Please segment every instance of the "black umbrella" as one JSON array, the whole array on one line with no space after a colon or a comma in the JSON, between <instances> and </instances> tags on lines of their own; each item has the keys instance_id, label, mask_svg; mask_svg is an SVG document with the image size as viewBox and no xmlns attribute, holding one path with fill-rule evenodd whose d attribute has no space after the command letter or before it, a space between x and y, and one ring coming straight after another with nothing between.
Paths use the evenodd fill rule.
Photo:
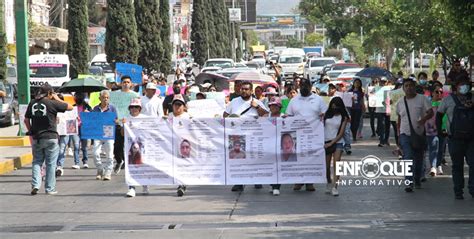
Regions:
<instances>
[{"instance_id":1,"label":"black umbrella","mask_svg":"<svg viewBox=\"0 0 474 239\"><path fill-rule=\"evenodd\" d=\"M218 91L221 91L225 89L229 89L229 83L228 80L230 79L222 75L213 73L201 73L197 75L195 80L195 84L201 85L208 82L213 85L215 85Z\"/></svg>"},{"instance_id":2,"label":"black umbrella","mask_svg":"<svg viewBox=\"0 0 474 239\"><path fill-rule=\"evenodd\" d=\"M376 77L386 77L389 79L393 79L393 76L391 72L385 69L378 67L369 67L367 68L366 68L357 73L356 76L363 77L369 77L367 78Z\"/></svg>"},{"instance_id":3,"label":"black umbrella","mask_svg":"<svg viewBox=\"0 0 474 239\"><path fill-rule=\"evenodd\" d=\"M74 79L68 82L62 86L59 90L59 92L96 92L107 89L101 82L91 77L85 77L87 78L75 79Z\"/></svg>"}]
</instances>

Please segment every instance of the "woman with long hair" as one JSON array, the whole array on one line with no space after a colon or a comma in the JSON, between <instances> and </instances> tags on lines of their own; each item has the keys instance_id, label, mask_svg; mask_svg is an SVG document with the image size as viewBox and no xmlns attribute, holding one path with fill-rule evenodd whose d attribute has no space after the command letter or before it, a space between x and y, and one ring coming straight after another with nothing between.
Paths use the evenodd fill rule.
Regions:
<instances>
[{"instance_id":1,"label":"woman with long hair","mask_svg":"<svg viewBox=\"0 0 474 239\"><path fill-rule=\"evenodd\" d=\"M362 82L359 78L355 78L353 82L353 84L350 90L348 91L353 93L353 103L350 114L351 116L351 129L353 140L354 141L356 141L357 137L357 133L359 126L360 123L362 119L362 115L365 111L365 109L364 98L365 94L362 87Z\"/></svg>"},{"instance_id":2,"label":"woman with long hair","mask_svg":"<svg viewBox=\"0 0 474 239\"><path fill-rule=\"evenodd\" d=\"M343 149L343 142L342 138L344 134L345 127L349 119L349 116L345 107L343 101L340 97L333 97L330 102L328 109L324 116L325 140L324 146L326 153L326 172L327 182L326 193L331 194L334 196L338 196L337 183L336 183L338 179L335 174L336 164L337 161L340 161ZM331 159L333 162L333 178L331 178L331 170L330 172Z\"/></svg>"}]
</instances>

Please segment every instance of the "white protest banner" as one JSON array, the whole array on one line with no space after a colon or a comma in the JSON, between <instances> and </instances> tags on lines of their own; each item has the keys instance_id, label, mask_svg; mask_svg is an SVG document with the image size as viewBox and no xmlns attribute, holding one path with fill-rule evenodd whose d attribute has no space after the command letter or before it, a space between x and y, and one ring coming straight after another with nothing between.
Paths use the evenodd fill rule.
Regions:
<instances>
[{"instance_id":1,"label":"white protest banner","mask_svg":"<svg viewBox=\"0 0 474 239\"><path fill-rule=\"evenodd\" d=\"M224 120L221 118L210 118L204 119L194 118L185 120L177 118L172 118L174 137L173 136L174 145L174 171L175 183L189 185L225 185L225 163L224 132Z\"/></svg>"},{"instance_id":2,"label":"white protest banner","mask_svg":"<svg viewBox=\"0 0 474 239\"><path fill-rule=\"evenodd\" d=\"M277 182L276 163L276 120L272 118L263 117L265 118L225 118L225 146L227 150L226 168L227 176L227 184L271 184Z\"/></svg>"},{"instance_id":3,"label":"white protest banner","mask_svg":"<svg viewBox=\"0 0 474 239\"><path fill-rule=\"evenodd\" d=\"M277 125L277 148L280 152L277 154L278 168L278 182L283 184L288 183L326 183L326 168L324 144L324 127L321 121L317 118L311 119L291 117L285 118L278 118Z\"/></svg>"},{"instance_id":4,"label":"white protest banner","mask_svg":"<svg viewBox=\"0 0 474 239\"><path fill-rule=\"evenodd\" d=\"M346 108L347 107L352 107L353 101L353 92L341 92L337 91L336 90L335 95L340 97L341 99L342 97L343 102Z\"/></svg>"},{"instance_id":5,"label":"white protest banner","mask_svg":"<svg viewBox=\"0 0 474 239\"><path fill-rule=\"evenodd\" d=\"M220 105L219 105L215 99L204 99L202 100L192 100L188 102L187 103L188 113L194 118L205 118L222 117L223 113L225 109Z\"/></svg>"},{"instance_id":6,"label":"white protest banner","mask_svg":"<svg viewBox=\"0 0 474 239\"><path fill-rule=\"evenodd\" d=\"M125 134L124 136L125 164L126 170L125 177L128 185L168 185L175 184L173 176L173 146L172 139L173 135L170 123L166 119L153 117L147 118L127 118L124 127Z\"/></svg>"},{"instance_id":7,"label":"white protest banner","mask_svg":"<svg viewBox=\"0 0 474 239\"><path fill-rule=\"evenodd\" d=\"M225 96L224 92L206 92L205 95L206 95L206 99L212 99L216 100L216 101L221 107L225 109Z\"/></svg>"},{"instance_id":8,"label":"white protest banner","mask_svg":"<svg viewBox=\"0 0 474 239\"><path fill-rule=\"evenodd\" d=\"M26 127L24 122L25 116L25 114L27 110L28 104L20 104L19 107L19 120L20 128L22 135L26 135L27 131L28 131Z\"/></svg>"},{"instance_id":9,"label":"white protest banner","mask_svg":"<svg viewBox=\"0 0 474 239\"><path fill-rule=\"evenodd\" d=\"M132 99L134 98L138 98L139 96L136 92L130 91L132 92L113 91L111 92L110 93L110 103L116 107L117 111L117 115L118 119L122 119L129 116L130 114L128 108Z\"/></svg>"},{"instance_id":10,"label":"white protest banner","mask_svg":"<svg viewBox=\"0 0 474 239\"><path fill-rule=\"evenodd\" d=\"M368 96L369 103L369 107L386 107L385 102L386 97L387 95L386 91L389 91L393 89L395 87L393 86L387 86L379 87L381 86L377 86L375 87L368 87L369 91L369 98Z\"/></svg>"},{"instance_id":11,"label":"white protest banner","mask_svg":"<svg viewBox=\"0 0 474 239\"><path fill-rule=\"evenodd\" d=\"M74 107L72 111L67 111L63 113L58 113L57 116L58 120L57 129L58 134L62 136L67 135L76 135L79 133L78 124L78 119L77 121L78 114L77 107Z\"/></svg>"}]
</instances>

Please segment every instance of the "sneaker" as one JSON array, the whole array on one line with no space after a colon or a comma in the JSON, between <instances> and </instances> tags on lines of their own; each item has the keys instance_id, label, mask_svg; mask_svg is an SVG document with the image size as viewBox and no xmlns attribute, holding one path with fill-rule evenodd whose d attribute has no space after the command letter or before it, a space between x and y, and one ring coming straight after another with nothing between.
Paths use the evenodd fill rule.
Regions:
<instances>
[{"instance_id":1,"label":"sneaker","mask_svg":"<svg viewBox=\"0 0 474 239\"><path fill-rule=\"evenodd\" d=\"M255 187L253 188L257 189L261 189L264 187L260 184L257 184L253 186Z\"/></svg>"},{"instance_id":2,"label":"sneaker","mask_svg":"<svg viewBox=\"0 0 474 239\"><path fill-rule=\"evenodd\" d=\"M306 184L306 191L311 191L312 192L316 190L313 184Z\"/></svg>"},{"instance_id":3,"label":"sneaker","mask_svg":"<svg viewBox=\"0 0 474 239\"><path fill-rule=\"evenodd\" d=\"M107 175L103 176L103 181L110 181L111 179L111 175L109 174L105 174Z\"/></svg>"},{"instance_id":4,"label":"sneaker","mask_svg":"<svg viewBox=\"0 0 474 239\"><path fill-rule=\"evenodd\" d=\"M328 183L327 182L326 187L325 193L327 194L331 194L332 184Z\"/></svg>"},{"instance_id":5,"label":"sneaker","mask_svg":"<svg viewBox=\"0 0 474 239\"><path fill-rule=\"evenodd\" d=\"M232 192L243 191L244 191L244 189L243 185L234 185L231 190Z\"/></svg>"},{"instance_id":6,"label":"sneaker","mask_svg":"<svg viewBox=\"0 0 474 239\"><path fill-rule=\"evenodd\" d=\"M84 165L83 163L83 168L86 169L90 168L89 167L89 166L86 162Z\"/></svg>"},{"instance_id":7,"label":"sneaker","mask_svg":"<svg viewBox=\"0 0 474 239\"><path fill-rule=\"evenodd\" d=\"M458 200L464 200L464 198L462 194L457 194L459 195L455 195L455 199Z\"/></svg>"},{"instance_id":8,"label":"sneaker","mask_svg":"<svg viewBox=\"0 0 474 239\"><path fill-rule=\"evenodd\" d=\"M426 177L423 176L420 180L420 182L426 182L427 181Z\"/></svg>"},{"instance_id":9,"label":"sneaker","mask_svg":"<svg viewBox=\"0 0 474 239\"><path fill-rule=\"evenodd\" d=\"M73 152L72 148L68 148L67 153L66 155L69 156L73 156Z\"/></svg>"},{"instance_id":10,"label":"sneaker","mask_svg":"<svg viewBox=\"0 0 474 239\"><path fill-rule=\"evenodd\" d=\"M150 194L149 189L150 188L146 185L144 185L142 191L143 194L145 195L149 195Z\"/></svg>"},{"instance_id":11,"label":"sneaker","mask_svg":"<svg viewBox=\"0 0 474 239\"><path fill-rule=\"evenodd\" d=\"M36 195L37 194L39 189L37 188L32 188L31 193L31 195Z\"/></svg>"},{"instance_id":12,"label":"sneaker","mask_svg":"<svg viewBox=\"0 0 474 239\"><path fill-rule=\"evenodd\" d=\"M298 191L301 190L304 184L295 184L293 188L294 191Z\"/></svg>"},{"instance_id":13,"label":"sneaker","mask_svg":"<svg viewBox=\"0 0 474 239\"><path fill-rule=\"evenodd\" d=\"M97 169L96 180L101 180L103 175L103 170L101 169Z\"/></svg>"},{"instance_id":14,"label":"sneaker","mask_svg":"<svg viewBox=\"0 0 474 239\"><path fill-rule=\"evenodd\" d=\"M62 176L64 173L64 171L62 167L60 166L59 165L56 169L55 175L57 176L55 177L59 177Z\"/></svg>"},{"instance_id":15,"label":"sneaker","mask_svg":"<svg viewBox=\"0 0 474 239\"><path fill-rule=\"evenodd\" d=\"M437 173L439 175L443 175L443 170L442 166L438 166L437 169L438 170Z\"/></svg>"},{"instance_id":16,"label":"sneaker","mask_svg":"<svg viewBox=\"0 0 474 239\"><path fill-rule=\"evenodd\" d=\"M184 196L186 188L187 187L183 186L180 185L177 189L177 196L180 197Z\"/></svg>"},{"instance_id":17,"label":"sneaker","mask_svg":"<svg viewBox=\"0 0 474 239\"><path fill-rule=\"evenodd\" d=\"M80 166L78 165L74 165L73 164L72 169L80 169Z\"/></svg>"},{"instance_id":18,"label":"sneaker","mask_svg":"<svg viewBox=\"0 0 474 239\"><path fill-rule=\"evenodd\" d=\"M384 147L384 145L380 143L379 142L378 147Z\"/></svg>"},{"instance_id":19,"label":"sneaker","mask_svg":"<svg viewBox=\"0 0 474 239\"><path fill-rule=\"evenodd\" d=\"M134 188L130 188L127 193L126 196L127 197L135 197L136 193Z\"/></svg>"},{"instance_id":20,"label":"sneaker","mask_svg":"<svg viewBox=\"0 0 474 239\"><path fill-rule=\"evenodd\" d=\"M58 193L55 189L55 191L47 191L46 194L49 195L56 195Z\"/></svg>"},{"instance_id":21,"label":"sneaker","mask_svg":"<svg viewBox=\"0 0 474 239\"><path fill-rule=\"evenodd\" d=\"M339 194L337 188L333 187L331 191L331 194L334 196L339 196Z\"/></svg>"},{"instance_id":22,"label":"sneaker","mask_svg":"<svg viewBox=\"0 0 474 239\"><path fill-rule=\"evenodd\" d=\"M432 177L436 176L436 167L432 167L429 174L430 174L431 178Z\"/></svg>"},{"instance_id":23,"label":"sneaker","mask_svg":"<svg viewBox=\"0 0 474 239\"><path fill-rule=\"evenodd\" d=\"M114 172L115 174L119 174L121 170L121 168L124 163L123 161L115 165Z\"/></svg>"},{"instance_id":24,"label":"sneaker","mask_svg":"<svg viewBox=\"0 0 474 239\"><path fill-rule=\"evenodd\" d=\"M405 192L410 193L408 192L413 192L413 184L411 184L405 188Z\"/></svg>"},{"instance_id":25,"label":"sneaker","mask_svg":"<svg viewBox=\"0 0 474 239\"><path fill-rule=\"evenodd\" d=\"M278 189L273 189L272 192L273 190L272 194L273 192L273 196L279 196L280 194L280 190Z\"/></svg>"}]
</instances>

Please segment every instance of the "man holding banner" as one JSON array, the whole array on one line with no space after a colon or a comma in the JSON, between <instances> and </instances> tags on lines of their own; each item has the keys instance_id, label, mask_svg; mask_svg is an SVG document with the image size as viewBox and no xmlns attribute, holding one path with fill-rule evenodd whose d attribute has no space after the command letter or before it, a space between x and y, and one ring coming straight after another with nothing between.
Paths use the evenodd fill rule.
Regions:
<instances>
[{"instance_id":1,"label":"man holding banner","mask_svg":"<svg viewBox=\"0 0 474 239\"><path fill-rule=\"evenodd\" d=\"M103 179L105 181L111 180L111 175L113 168L113 158L114 144L114 140L94 140L93 148L94 152L94 162L96 166L97 170L96 179L99 180ZM92 112L111 112L116 114L117 112L115 107L109 103L110 95L109 90L104 90L100 92L99 98L101 103L93 108ZM100 152L103 145L106 157L105 165L102 165L101 157Z\"/></svg>"},{"instance_id":2,"label":"man holding banner","mask_svg":"<svg viewBox=\"0 0 474 239\"><path fill-rule=\"evenodd\" d=\"M300 116L309 118L312 117L318 117L322 120L326 111L327 111L328 107L321 97L315 94L312 94L311 90L312 86L310 81L307 79L303 79L300 84L300 94L293 98L290 102L287 109L287 116ZM313 184L306 184L306 191L315 191L315 188ZM303 187L303 184L295 184L293 190L298 191Z\"/></svg>"}]
</instances>

